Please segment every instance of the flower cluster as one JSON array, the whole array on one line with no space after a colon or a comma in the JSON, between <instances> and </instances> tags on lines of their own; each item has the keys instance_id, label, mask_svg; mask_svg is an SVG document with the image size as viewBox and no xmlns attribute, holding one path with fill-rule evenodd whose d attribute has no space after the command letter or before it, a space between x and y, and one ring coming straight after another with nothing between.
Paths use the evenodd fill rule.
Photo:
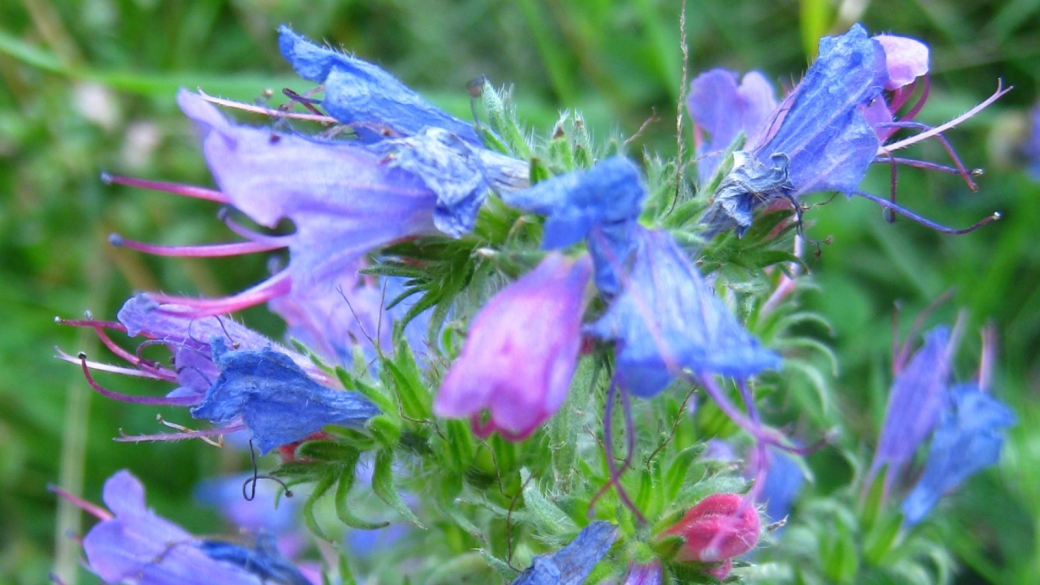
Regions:
<instances>
[{"instance_id":1,"label":"flower cluster","mask_svg":"<svg viewBox=\"0 0 1040 585\"><path fill-rule=\"evenodd\" d=\"M148 253L177 256L227 256L288 250L289 264L249 290L214 300L145 292L126 301L116 321L70 320L64 323L93 329L125 367L59 354L82 367L90 386L110 398L143 405L181 406L213 428L134 437L130 441L242 436L263 455L277 450L285 465L267 477L255 470L243 490L264 476L284 487L313 485L301 512L312 533L332 541L314 512L317 499L334 492L336 518L355 530L383 529L390 521L364 520L355 480L417 530L394 535L412 549L460 558L433 570L432 582L485 582L491 569L516 584L551 585L600 581L659 584L677 576L724 580L764 534L782 526L804 481L797 441L767 423L755 404L758 384L783 384L777 373L799 357L748 315L766 318L794 287L781 284L765 304L698 256L724 230L748 235L759 207L791 204L800 221L803 195L824 190L873 198L889 209L916 218L901 207L857 190L871 163L912 164L969 175L953 154L955 168L894 158L899 129L921 130L917 138L942 134L912 121L927 96L928 47L915 40L887 35L871 37L857 24L843 36L825 38L804 79L780 102L765 75L712 70L693 80L686 106L698 126L697 181L708 201L701 216L679 221L661 206L658 180L621 152L600 158L588 153L584 126L564 116L541 156L532 156L500 93L479 83L488 124L466 122L439 109L377 66L279 29L280 52L302 78L321 85L322 99L299 96L283 109L237 105L183 90L176 102L197 128L217 190L106 176L108 182L163 190L232 206L219 216L244 242L168 248L112 236L111 243ZM949 387L949 332L938 328L897 377L869 479L882 473L886 494L929 434L932 438L923 474L902 505L908 524L919 522L944 492L999 457L1002 432L1015 418L978 383ZM77 501L101 520L83 539L89 568L108 582L308 583L263 531L252 548L193 536L144 508L143 486L126 471L106 483L104 499L111 512ZM673 397L700 389L711 400L693 409L718 410L731 451L750 441L748 462L702 454L708 434ZM226 315L263 302L285 321L294 349L269 340ZM94 378L97 371L137 376L177 385L164 397L127 396L107 389ZM286 124L258 127L236 124L216 104L335 126L310 135ZM777 248L756 274L798 257L776 252L792 233L783 223L760 237ZM264 229L292 221L293 232L279 236L238 224L237 213ZM171 366L143 357L153 344L170 350ZM146 338L135 351L125 350L111 332ZM445 527L450 537L433 541L414 533ZM920 101L900 117L918 82L924 87ZM714 479L707 471L713 458L731 465ZM626 455L614 456L619 434L626 440ZM764 528L758 504L775 524ZM615 434L618 402L624 427Z\"/></svg>"}]
</instances>

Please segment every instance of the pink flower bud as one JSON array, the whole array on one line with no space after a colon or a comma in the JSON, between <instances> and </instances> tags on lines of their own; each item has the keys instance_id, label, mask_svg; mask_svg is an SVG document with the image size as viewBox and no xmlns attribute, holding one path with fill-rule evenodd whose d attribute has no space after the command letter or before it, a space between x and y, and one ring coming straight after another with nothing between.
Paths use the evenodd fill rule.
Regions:
<instances>
[{"instance_id":1,"label":"pink flower bud","mask_svg":"<svg viewBox=\"0 0 1040 585\"><path fill-rule=\"evenodd\" d=\"M674 560L682 562L708 562L727 561L752 549L757 542L760 530L760 522L758 513L753 503L736 494L714 494L704 499L688 511L679 522L664 531L663 535L678 535L686 540L678 551Z\"/></svg>"}]
</instances>

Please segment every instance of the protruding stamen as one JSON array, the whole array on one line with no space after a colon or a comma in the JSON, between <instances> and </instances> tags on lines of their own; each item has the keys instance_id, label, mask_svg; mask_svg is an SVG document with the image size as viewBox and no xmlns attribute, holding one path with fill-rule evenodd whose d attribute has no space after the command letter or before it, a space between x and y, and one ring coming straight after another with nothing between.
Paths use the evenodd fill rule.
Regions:
<instances>
[{"instance_id":1,"label":"protruding stamen","mask_svg":"<svg viewBox=\"0 0 1040 585\"><path fill-rule=\"evenodd\" d=\"M219 428L194 431L182 433L175 433L148 435L129 436L124 434L120 429L120 437L113 439L117 442L140 442L163 441L171 441L215 436L233 433L248 428L243 424Z\"/></svg>"},{"instance_id":2,"label":"protruding stamen","mask_svg":"<svg viewBox=\"0 0 1040 585\"><path fill-rule=\"evenodd\" d=\"M956 168L935 163L913 159L894 157L878 157L872 162L877 163L891 163L918 168L925 170L958 175L962 172ZM984 175L984 169L978 168L968 170L967 174L973 177L978 177Z\"/></svg>"},{"instance_id":3,"label":"protruding stamen","mask_svg":"<svg viewBox=\"0 0 1040 585\"><path fill-rule=\"evenodd\" d=\"M922 79L924 86L920 97L917 102L906 116L904 116L903 120L908 121L913 120L923 107L929 96L931 84L930 83L930 77L926 74Z\"/></svg>"},{"instance_id":4,"label":"protruding stamen","mask_svg":"<svg viewBox=\"0 0 1040 585\"><path fill-rule=\"evenodd\" d=\"M117 184L159 191L226 204L230 203L229 197L219 191L202 187L155 181L112 175L106 172L101 172L100 179L105 185Z\"/></svg>"},{"instance_id":5,"label":"protruding stamen","mask_svg":"<svg viewBox=\"0 0 1040 585\"><path fill-rule=\"evenodd\" d=\"M205 100L211 103L225 107L276 118L285 118L318 122L324 124L335 124L339 122L330 116L288 112L283 110L260 106L252 105L216 97L207 94L199 90L199 95Z\"/></svg>"},{"instance_id":6,"label":"protruding stamen","mask_svg":"<svg viewBox=\"0 0 1040 585\"><path fill-rule=\"evenodd\" d=\"M940 232L956 235L960 235L972 232L993 221L999 220L1001 216L1000 212L996 212L973 225L967 228L961 229L955 229L947 227L927 219L889 201L867 193L855 190L854 194L874 202L887 209L890 209L899 214L925 226Z\"/></svg>"},{"instance_id":7,"label":"protruding stamen","mask_svg":"<svg viewBox=\"0 0 1040 585\"><path fill-rule=\"evenodd\" d=\"M190 308L190 311L180 311L175 308L159 307L162 311L181 314L187 314L193 317L206 317L227 314L266 302L272 299L289 293L292 285L291 277L287 269L253 287L235 295L217 299L195 298L161 294L157 293L151 294L152 299L159 304L172 304Z\"/></svg>"},{"instance_id":8,"label":"protruding stamen","mask_svg":"<svg viewBox=\"0 0 1040 585\"><path fill-rule=\"evenodd\" d=\"M998 82L998 87L995 93L986 100L976 106L964 114L946 123L921 133L896 142L879 147L878 155L882 155L886 152L898 150L917 143L950 129L969 119L998 99L1014 87L1002 88L1002 82Z\"/></svg>"},{"instance_id":9,"label":"protruding stamen","mask_svg":"<svg viewBox=\"0 0 1040 585\"><path fill-rule=\"evenodd\" d=\"M59 486L48 484L47 490L55 494L83 510L103 521L110 520L115 516L103 507L83 499L70 493Z\"/></svg>"},{"instance_id":10,"label":"protruding stamen","mask_svg":"<svg viewBox=\"0 0 1040 585\"><path fill-rule=\"evenodd\" d=\"M265 252L281 249L285 247L284 245L262 242L236 242L221 244L186 246L169 246L149 244L122 238L119 234L112 233L108 239L112 245L118 247L124 247L152 255L174 257L221 257L234 256Z\"/></svg>"},{"instance_id":11,"label":"protruding stamen","mask_svg":"<svg viewBox=\"0 0 1040 585\"><path fill-rule=\"evenodd\" d=\"M86 379L89 385L97 392L108 398L120 401L138 404L157 405L189 406L197 404L200 400L196 397L183 397L179 398L159 397L147 397L133 396L119 393L108 390L99 385L92 377L85 353L80 352L77 357L81 364Z\"/></svg>"},{"instance_id":12,"label":"protruding stamen","mask_svg":"<svg viewBox=\"0 0 1040 585\"><path fill-rule=\"evenodd\" d=\"M55 323L60 324L78 327L88 327L96 329L100 328L120 331L126 333L126 327L121 323L113 321L99 321L91 319L78 320L66 319L56 316Z\"/></svg>"},{"instance_id":13,"label":"protruding stamen","mask_svg":"<svg viewBox=\"0 0 1040 585\"><path fill-rule=\"evenodd\" d=\"M971 179L972 173L969 173L946 138L940 134L937 134L933 137L940 142L947 153L953 161L957 169L957 173L960 174L970 189L975 193L978 189L977 184ZM893 122L895 123L883 125L893 127L919 129L927 131L930 127L923 124L912 122ZM887 156L891 156L890 152L886 151Z\"/></svg>"},{"instance_id":14,"label":"protruding stamen","mask_svg":"<svg viewBox=\"0 0 1040 585\"><path fill-rule=\"evenodd\" d=\"M196 431L185 426L175 423L167 421L162 418L161 414L157 414L156 417L157 422L165 426L187 433L195 433ZM207 436L201 435L198 438L207 444L218 448L222 448L224 434L219 434L216 441Z\"/></svg>"}]
</instances>

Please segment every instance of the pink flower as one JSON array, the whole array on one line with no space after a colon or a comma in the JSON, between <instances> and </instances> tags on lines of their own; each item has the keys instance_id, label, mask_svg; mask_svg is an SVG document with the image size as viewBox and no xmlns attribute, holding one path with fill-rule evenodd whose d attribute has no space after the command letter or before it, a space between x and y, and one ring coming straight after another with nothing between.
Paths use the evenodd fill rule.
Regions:
<instances>
[{"instance_id":1,"label":"pink flower","mask_svg":"<svg viewBox=\"0 0 1040 585\"><path fill-rule=\"evenodd\" d=\"M587 256L571 259L552 252L531 272L499 292L474 318L462 353L448 372L434 401L434 413L446 417L470 417L476 434L486 436L496 431L509 440L522 440L554 414L564 401L573 375L581 343L581 323L586 304L584 292L591 275L591 263ZM481 418L485 409L490 414L485 423Z\"/></svg>"}]
</instances>

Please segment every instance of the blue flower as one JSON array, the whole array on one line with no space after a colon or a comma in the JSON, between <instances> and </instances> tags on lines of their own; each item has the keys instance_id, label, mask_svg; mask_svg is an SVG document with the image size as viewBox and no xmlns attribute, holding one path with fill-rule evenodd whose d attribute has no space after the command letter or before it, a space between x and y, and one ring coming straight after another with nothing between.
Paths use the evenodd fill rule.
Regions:
<instances>
[{"instance_id":1,"label":"blue flower","mask_svg":"<svg viewBox=\"0 0 1040 585\"><path fill-rule=\"evenodd\" d=\"M1016 420L1012 411L994 398L981 390L976 383L968 383L953 387L939 423L933 436L922 475L917 484L902 504L905 520L911 526L925 517L943 495L961 483L969 476L984 468L994 464L999 460L1004 438L1002 430L1015 424Z\"/></svg>"},{"instance_id":2,"label":"blue flower","mask_svg":"<svg viewBox=\"0 0 1040 585\"><path fill-rule=\"evenodd\" d=\"M735 160L733 171L723 181L715 195L715 203L702 220L706 227L705 238L734 227L738 236L746 232L751 223L750 211L769 201L781 197L793 200L802 194L817 191L837 191L851 197L877 153L879 141L874 129L864 117L861 108L880 96L888 79L884 49L878 41L870 38L863 27L856 24L843 36L821 38L818 58L812 65L799 85L780 104L766 127L758 132L758 140L746 148L747 155Z\"/></svg>"},{"instance_id":3,"label":"blue flower","mask_svg":"<svg viewBox=\"0 0 1040 585\"><path fill-rule=\"evenodd\" d=\"M619 285L617 274L618 267L625 262L634 246L634 237L646 192L636 166L626 158L618 156L603 160L587 171L576 171L548 179L526 190L503 195L503 200L509 205L548 217L545 224L542 245L543 249L556 249L571 245L585 238L596 268L596 283L601 292L608 297L616 293Z\"/></svg>"},{"instance_id":4,"label":"blue flower","mask_svg":"<svg viewBox=\"0 0 1040 585\"><path fill-rule=\"evenodd\" d=\"M768 464L768 470L762 490L758 495L757 500L766 504L765 515L770 521L779 521L788 516L791 507L801 490L805 480L802 470L792 456L777 449L771 448L767 450Z\"/></svg>"},{"instance_id":5,"label":"blue flower","mask_svg":"<svg viewBox=\"0 0 1040 585\"><path fill-rule=\"evenodd\" d=\"M663 577L662 568L660 561L656 559L646 564L640 564L632 563L629 567L628 572L622 585L661 585Z\"/></svg>"},{"instance_id":6,"label":"blue flower","mask_svg":"<svg viewBox=\"0 0 1040 585\"><path fill-rule=\"evenodd\" d=\"M778 368L781 360L777 354L760 346L743 328L711 290L669 233L638 228L634 240L636 249L630 269L622 279L622 289L601 319L587 330L597 338L615 341L617 376L622 386L640 396L649 397L658 393L685 368L696 374L711 373L738 378L747 378L766 369Z\"/></svg>"},{"instance_id":7,"label":"blue flower","mask_svg":"<svg viewBox=\"0 0 1040 585\"><path fill-rule=\"evenodd\" d=\"M274 448L301 440L328 424L361 427L372 417L380 414L379 409L360 393L329 389L316 383L287 355L267 348L257 351L246 350L228 351L222 340L218 339L213 344L213 360L221 371L220 376L207 392L204 400L191 410L192 417L208 420L215 424L227 424L240 419L249 430L261 453L265 454Z\"/></svg>"},{"instance_id":8,"label":"blue flower","mask_svg":"<svg viewBox=\"0 0 1040 585\"><path fill-rule=\"evenodd\" d=\"M746 73L738 87L735 73L722 69L714 69L701 74L691 82L690 92L687 98L687 107L690 115L698 127L707 131L711 139L699 146L697 167L700 185L706 185L721 162L721 153L743 132L746 137L746 144L754 144L767 119L777 106L774 88L759 71Z\"/></svg>"},{"instance_id":9,"label":"blue flower","mask_svg":"<svg viewBox=\"0 0 1040 585\"><path fill-rule=\"evenodd\" d=\"M259 585L262 581L261 576L224 555L211 556L194 536L146 508L142 484L131 474L124 469L105 481L103 500L111 512L94 511L103 519L85 535L82 542L89 569L108 583L132 582L141 585L207 585L214 583L233 585ZM268 561L267 566L277 566L281 580L266 582L286 585L304 585L308 583L291 564L280 555L274 557L267 552L261 553Z\"/></svg>"},{"instance_id":10,"label":"blue flower","mask_svg":"<svg viewBox=\"0 0 1040 585\"><path fill-rule=\"evenodd\" d=\"M570 544L551 555L534 557L531 566L512 582L512 585L582 585L598 562L606 555L617 536L617 527L607 522L597 521L585 527Z\"/></svg>"},{"instance_id":11,"label":"blue flower","mask_svg":"<svg viewBox=\"0 0 1040 585\"><path fill-rule=\"evenodd\" d=\"M882 467L886 465L885 492L933 429L948 398L947 383L950 369L949 328L941 325L925 335L925 342L902 371L895 378L890 393L885 418L874 459L868 474L868 483Z\"/></svg>"},{"instance_id":12,"label":"blue flower","mask_svg":"<svg viewBox=\"0 0 1040 585\"><path fill-rule=\"evenodd\" d=\"M363 140L374 141L390 136L413 136L426 127L442 128L470 144L477 146L481 144L471 124L454 117L434 106L378 66L340 52L314 45L284 25L279 28L279 47L283 56L302 78L325 85L323 106L333 117L344 124L352 125Z\"/></svg>"},{"instance_id":13,"label":"blue flower","mask_svg":"<svg viewBox=\"0 0 1040 585\"><path fill-rule=\"evenodd\" d=\"M554 414L565 400L576 365L581 343L581 323L587 299L584 291L592 272L587 255L573 260L552 252L532 271L500 291L483 307L473 320L462 352L445 377L435 399L434 411L438 416L470 418L477 433L482 437L496 431L509 440L522 440ZM486 409L489 414L487 422L481 422L481 413Z\"/></svg>"},{"instance_id":14,"label":"blue flower","mask_svg":"<svg viewBox=\"0 0 1040 585\"><path fill-rule=\"evenodd\" d=\"M1029 117L1030 124L1029 133L1022 145L1022 154L1025 156L1028 175L1036 181L1040 181L1040 105L1036 105L1031 111Z\"/></svg>"}]
</instances>

